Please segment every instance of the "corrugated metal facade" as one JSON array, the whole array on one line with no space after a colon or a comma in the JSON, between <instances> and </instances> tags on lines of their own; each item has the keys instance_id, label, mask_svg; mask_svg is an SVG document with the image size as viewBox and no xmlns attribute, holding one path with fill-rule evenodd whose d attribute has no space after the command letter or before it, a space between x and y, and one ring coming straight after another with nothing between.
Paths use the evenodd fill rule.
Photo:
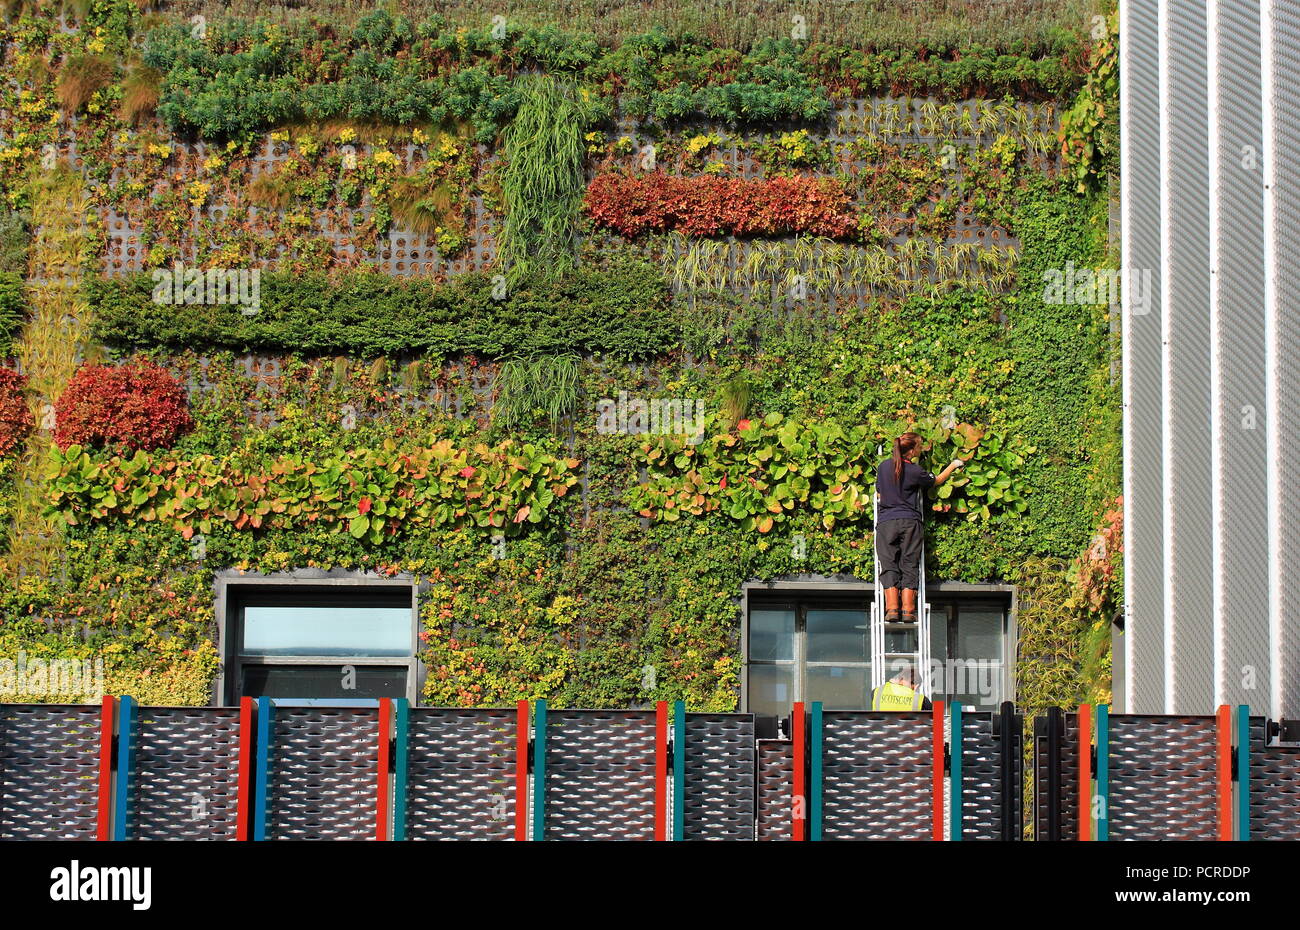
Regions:
<instances>
[{"instance_id":1,"label":"corrugated metal facade","mask_svg":"<svg viewBox=\"0 0 1300 930\"><path fill-rule=\"evenodd\" d=\"M1300 526L1286 497L1300 464L1300 375L1293 360L1300 329L1294 312L1300 276L1300 187L1294 162L1300 157L1300 99L1294 76L1300 68L1300 4L1228 0L1208 5L1159 0L1123 0L1121 11L1121 169L1124 368L1126 607L1123 692L1115 694L1116 707L1132 713L1201 713L1219 703L1247 704L1272 716L1300 717L1300 623ZM1148 272L1153 293L1132 286Z\"/></svg>"}]
</instances>

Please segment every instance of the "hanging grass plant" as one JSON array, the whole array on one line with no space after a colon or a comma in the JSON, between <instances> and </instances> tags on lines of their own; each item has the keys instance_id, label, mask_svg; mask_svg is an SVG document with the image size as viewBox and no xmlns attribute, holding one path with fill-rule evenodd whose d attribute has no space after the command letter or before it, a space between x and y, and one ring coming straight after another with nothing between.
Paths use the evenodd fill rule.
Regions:
<instances>
[{"instance_id":1,"label":"hanging grass plant","mask_svg":"<svg viewBox=\"0 0 1300 930\"><path fill-rule=\"evenodd\" d=\"M553 281L576 266L575 226L584 193L585 127L596 117L596 107L573 84L549 75L527 76L521 83L521 101L515 117L504 133L504 167L500 177L505 206L505 219L498 246L500 259L512 284L535 276L543 280Z\"/></svg>"}]
</instances>

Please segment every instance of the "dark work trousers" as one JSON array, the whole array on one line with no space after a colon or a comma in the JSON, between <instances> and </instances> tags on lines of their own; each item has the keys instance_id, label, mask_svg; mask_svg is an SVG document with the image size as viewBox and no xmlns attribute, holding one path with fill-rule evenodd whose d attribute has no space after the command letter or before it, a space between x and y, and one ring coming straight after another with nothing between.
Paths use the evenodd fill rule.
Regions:
<instances>
[{"instance_id":1,"label":"dark work trousers","mask_svg":"<svg viewBox=\"0 0 1300 930\"><path fill-rule=\"evenodd\" d=\"M879 584L884 588L900 587L915 590L919 588L919 572L923 538L923 525L920 521L905 519L884 521L876 527L875 543L880 563L880 573Z\"/></svg>"}]
</instances>

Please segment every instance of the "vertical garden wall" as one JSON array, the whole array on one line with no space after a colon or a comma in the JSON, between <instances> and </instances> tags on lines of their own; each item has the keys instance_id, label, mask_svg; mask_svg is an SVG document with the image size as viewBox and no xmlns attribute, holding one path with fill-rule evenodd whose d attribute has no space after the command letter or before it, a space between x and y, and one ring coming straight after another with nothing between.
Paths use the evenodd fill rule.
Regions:
<instances>
[{"instance_id":1,"label":"vertical garden wall","mask_svg":"<svg viewBox=\"0 0 1300 930\"><path fill-rule=\"evenodd\" d=\"M0 655L104 660L108 690L155 704L207 703L217 668L214 573L326 568L418 577L425 702L480 706L544 697L557 706L621 707L680 697L694 710L734 710L738 700L741 584L796 573L871 577L869 477L880 445L908 427L928 434L936 456L969 457L966 474L931 502L930 577L1018 585L1021 701L1031 708L1108 690L1107 619L1118 598L1118 398L1104 269L1113 26L1083 3L939 4L923 19L879 3L861 20L850 11L720 17L670 4L624 4L583 31L582 3L561 26L548 23L547 5L515 5L498 16L447 2L344 15L325 4L292 10L94 0L84 6L17 2L3 25L0 314L11 358L0 384L0 512L10 524L0 585Z\"/></svg>"}]
</instances>

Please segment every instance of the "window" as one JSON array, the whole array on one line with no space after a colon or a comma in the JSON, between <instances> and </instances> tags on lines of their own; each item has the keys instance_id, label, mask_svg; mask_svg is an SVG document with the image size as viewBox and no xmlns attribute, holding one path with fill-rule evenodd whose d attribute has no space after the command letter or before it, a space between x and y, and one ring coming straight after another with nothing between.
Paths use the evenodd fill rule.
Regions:
<instances>
[{"instance_id":1,"label":"window","mask_svg":"<svg viewBox=\"0 0 1300 930\"><path fill-rule=\"evenodd\" d=\"M744 633L746 656L745 710L759 715L781 717L788 715L794 702L821 701L826 709L869 709L871 696L870 589L865 586L851 593L817 590L773 591L767 588L750 592ZM1010 592L948 591L931 589L931 657L942 663L943 677L928 696L989 710L1012 696L1007 672L1010 612ZM916 647L916 630L888 631L885 653L913 653Z\"/></svg>"},{"instance_id":2,"label":"window","mask_svg":"<svg viewBox=\"0 0 1300 930\"><path fill-rule=\"evenodd\" d=\"M414 697L417 692L416 617L414 591L410 583L377 585L339 584L230 583L225 589L223 638L227 655L224 683L225 699L233 703L241 697L271 697L282 703L370 704L382 697Z\"/></svg>"}]
</instances>

